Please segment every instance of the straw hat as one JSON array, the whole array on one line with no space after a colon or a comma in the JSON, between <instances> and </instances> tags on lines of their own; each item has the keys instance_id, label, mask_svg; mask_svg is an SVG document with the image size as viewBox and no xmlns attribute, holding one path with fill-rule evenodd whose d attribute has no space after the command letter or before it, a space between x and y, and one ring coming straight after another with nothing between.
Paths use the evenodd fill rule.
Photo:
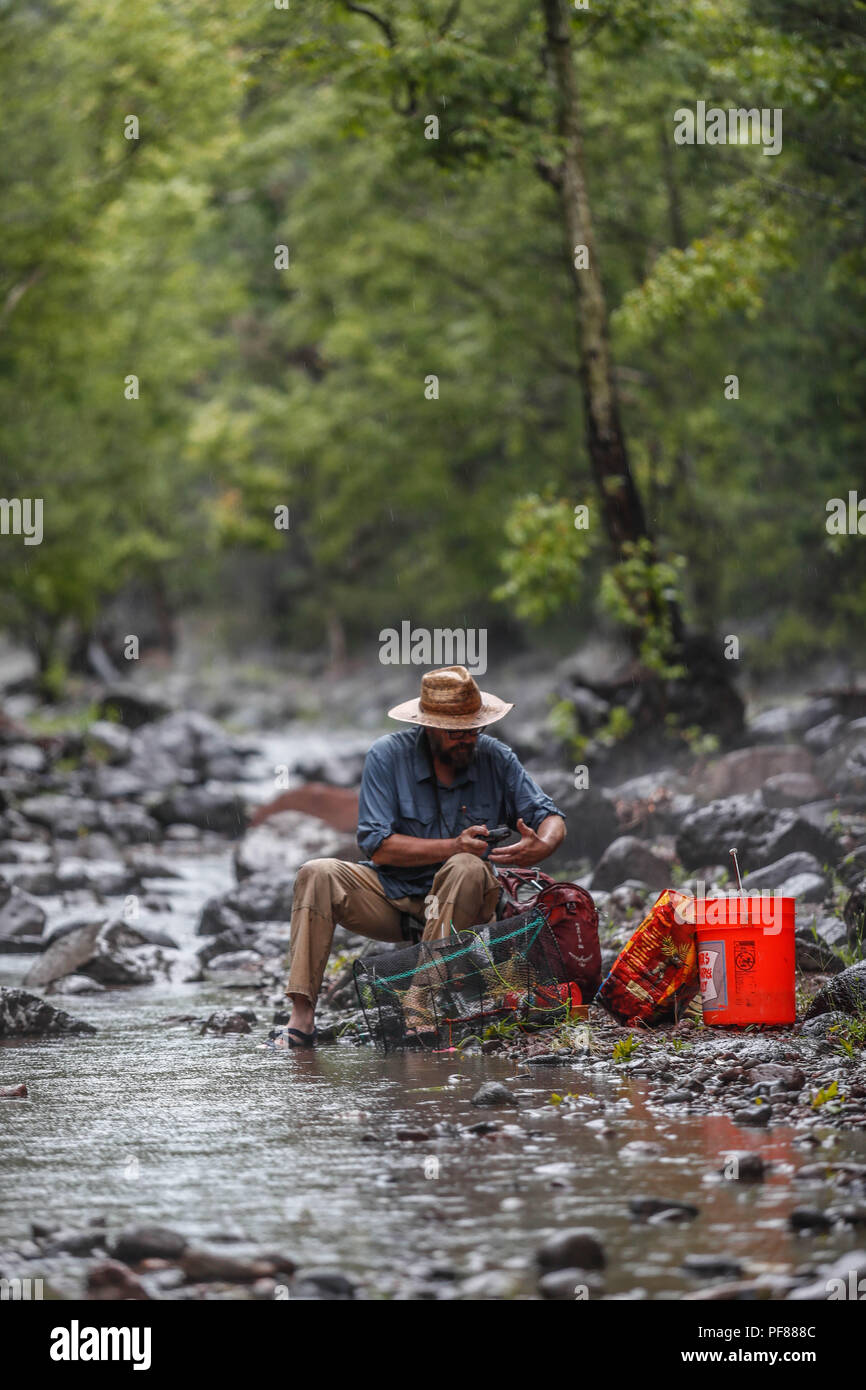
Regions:
<instances>
[{"instance_id":1,"label":"straw hat","mask_svg":"<svg viewBox=\"0 0 866 1390\"><path fill-rule=\"evenodd\" d=\"M387 715L396 720L447 730L484 727L502 718L514 707L492 694L481 690L464 666L456 665L433 670L422 677L420 698L409 700L390 709Z\"/></svg>"}]
</instances>

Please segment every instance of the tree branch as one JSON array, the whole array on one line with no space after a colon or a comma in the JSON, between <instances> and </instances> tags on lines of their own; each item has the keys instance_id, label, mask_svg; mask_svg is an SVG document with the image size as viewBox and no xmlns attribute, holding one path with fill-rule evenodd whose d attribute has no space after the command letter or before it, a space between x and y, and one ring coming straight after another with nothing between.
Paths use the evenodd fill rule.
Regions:
<instances>
[{"instance_id":1,"label":"tree branch","mask_svg":"<svg viewBox=\"0 0 866 1390\"><path fill-rule=\"evenodd\" d=\"M394 29L390 22L365 5L355 3L355 0L343 0L346 9L353 13L365 16L378 26L385 36L390 48L395 48L397 41Z\"/></svg>"},{"instance_id":2,"label":"tree branch","mask_svg":"<svg viewBox=\"0 0 866 1390\"><path fill-rule=\"evenodd\" d=\"M29 289L33 287L45 274L46 266L40 266L33 270L26 279L11 288L7 294L0 315L0 326L5 325L20 301Z\"/></svg>"}]
</instances>

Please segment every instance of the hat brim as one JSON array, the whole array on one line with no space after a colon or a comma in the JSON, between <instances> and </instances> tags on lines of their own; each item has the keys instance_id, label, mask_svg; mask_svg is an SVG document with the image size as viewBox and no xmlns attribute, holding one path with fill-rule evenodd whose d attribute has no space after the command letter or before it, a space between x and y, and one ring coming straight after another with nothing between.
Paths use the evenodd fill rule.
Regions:
<instances>
[{"instance_id":1,"label":"hat brim","mask_svg":"<svg viewBox=\"0 0 866 1390\"><path fill-rule=\"evenodd\" d=\"M482 704L476 711L464 715L432 714L421 710L419 697L395 706L388 711L389 717L402 722L408 722L418 725L449 730L484 727L501 719L514 708L513 704L505 703L489 692L480 691Z\"/></svg>"}]
</instances>

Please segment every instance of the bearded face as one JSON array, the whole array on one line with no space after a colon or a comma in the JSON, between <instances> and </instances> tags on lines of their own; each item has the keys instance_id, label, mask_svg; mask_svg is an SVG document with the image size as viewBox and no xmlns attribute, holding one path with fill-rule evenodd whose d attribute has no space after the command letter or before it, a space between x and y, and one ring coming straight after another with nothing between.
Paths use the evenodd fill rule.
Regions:
<instances>
[{"instance_id":1,"label":"bearded face","mask_svg":"<svg viewBox=\"0 0 866 1390\"><path fill-rule=\"evenodd\" d=\"M465 770L473 761L476 755L478 730L465 729L450 731L428 728L427 735L434 755L440 762L457 770Z\"/></svg>"}]
</instances>

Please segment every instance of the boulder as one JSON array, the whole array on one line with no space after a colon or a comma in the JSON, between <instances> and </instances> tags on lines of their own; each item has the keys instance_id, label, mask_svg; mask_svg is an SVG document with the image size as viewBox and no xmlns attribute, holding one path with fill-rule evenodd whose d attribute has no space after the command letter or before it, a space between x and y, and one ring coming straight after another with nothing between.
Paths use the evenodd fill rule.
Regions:
<instances>
[{"instance_id":1,"label":"boulder","mask_svg":"<svg viewBox=\"0 0 866 1390\"><path fill-rule=\"evenodd\" d=\"M215 935L247 923L266 922L286 922L290 921L295 876L293 872L269 872L252 875L226 894L208 901L204 906L197 928L198 935Z\"/></svg>"},{"instance_id":2,"label":"boulder","mask_svg":"<svg viewBox=\"0 0 866 1390\"><path fill-rule=\"evenodd\" d=\"M866 1009L866 961L862 961L842 971L824 985L810 1005L806 1015L807 1022L831 1011L855 1014Z\"/></svg>"},{"instance_id":3,"label":"boulder","mask_svg":"<svg viewBox=\"0 0 866 1390\"><path fill-rule=\"evenodd\" d=\"M287 810L270 816L265 822L247 833L234 852L235 873L239 881L265 871L295 871L310 858L335 857L345 844L345 837L327 826L323 821L297 811Z\"/></svg>"},{"instance_id":4,"label":"boulder","mask_svg":"<svg viewBox=\"0 0 866 1390\"><path fill-rule=\"evenodd\" d=\"M606 849L593 872L592 883L594 888L610 891L628 879L637 879L651 888L661 889L669 884L671 871L668 863L653 852L646 843L633 836L621 836L613 841Z\"/></svg>"},{"instance_id":5,"label":"boulder","mask_svg":"<svg viewBox=\"0 0 866 1390\"><path fill-rule=\"evenodd\" d=\"M151 983L154 977L147 965L136 959L131 948L144 944L144 939L131 925L120 919L113 921L97 921L85 926L76 927L54 940L29 972L24 983L35 986L44 986L73 973L85 975L103 984L132 984Z\"/></svg>"},{"instance_id":6,"label":"boulder","mask_svg":"<svg viewBox=\"0 0 866 1390\"><path fill-rule=\"evenodd\" d=\"M784 880L777 890L780 896L791 898L804 903L821 903L829 890L829 880L822 874L806 873L801 873Z\"/></svg>"},{"instance_id":7,"label":"boulder","mask_svg":"<svg viewBox=\"0 0 866 1390\"><path fill-rule=\"evenodd\" d=\"M695 795L702 801L711 801L756 791L769 780L781 774L810 774L814 763L809 752L799 745L764 745L734 750L715 760L698 778L694 786Z\"/></svg>"},{"instance_id":8,"label":"boulder","mask_svg":"<svg viewBox=\"0 0 866 1390\"><path fill-rule=\"evenodd\" d=\"M827 788L809 772L791 772L769 777L762 787L763 798L767 806L774 809L796 806L819 800L827 795Z\"/></svg>"},{"instance_id":9,"label":"boulder","mask_svg":"<svg viewBox=\"0 0 866 1390\"><path fill-rule=\"evenodd\" d=\"M812 701L805 705L773 707L758 714L748 721L748 735L756 743L784 743L793 736L800 735L829 717L835 710L835 703L830 698Z\"/></svg>"},{"instance_id":10,"label":"boulder","mask_svg":"<svg viewBox=\"0 0 866 1390\"><path fill-rule=\"evenodd\" d=\"M817 875L823 877L821 864L814 855L807 853L792 853L765 867L745 874L743 878L743 886L749 892L780 888L783 884L799 875Z\"/></svg>"},{"instance_id":11,"label":"boulder","mask_svg":"<svg viewBox=\"0 0 866 1390\"><path fill-rule=\"evenodd\" d=\"M46 921L46 913L39 903L28 893L0 878L0 938L41 937Z\"/></svg>"},{"instance_id":12,"label":"boulder","mask_svg":"<svg viewBox=\"0 0 866 1390\"><path fill-rule=\"evenodd\" d=\"M787 854L805 852L814 855L821 861L835 862L839 854L838 841L821 822L822 816L814 808L818 803L799 809L769 810L758 792L714 801L687 816L677 839L677 855L687 869L706 863L724 861L731 847L738 847L741 866L756 868L772 864Z\"/></svg>"},{"instance_id":13,"label":"boulder","mask_svg":"<svg viewBox=\"0 0 866 1390\"><path fill-rule=\"evenodd\" d=\"M50 793L29 798L21 803L20 810L27 820L47 828L55 837L75 839L80 833L99 828L101 821L101 808L94 800L69 794Z\"/></svg>"},{"instance_id":14,"label":"boulder","mask_svg":"<svg viewBox=\"0 0 866 1390\"><path fill-rule=\"evenodd\" d=\"M95 1033L96 1029L89 1023L74 1018L39 997L17 988L0 987L0 1037L39 1036L54 1036L81 1033Z\"/></svg>"},{"instance_id":15,"label":"boulder","mask_svg":"<svg viewBox=\"0 0 866 1390\"><path fill-rule=\"evenodd\" d=\"M598 858L619 832L619 823L611 800L593 787L581 789L575 788L573 774L557 770L536 773L536 780L562 811L568 825L568 843L592 860Z\"/></svg>"},{"instance_id":16,"label":"boulder","mask_svg":"<svg viewBox=\"0 0 866 1390\"><path fill-rule=\"evenodd\" d=\"M843 734L819 760L818 771L831 792L835 794L862 796L866 793L866 718L861 718L848 724Z\"/></svg>"},{"instance_id":17,"label":"boulder","mask_svg":"<svg viewBox=\"0 0 866 1390\"><path fill-rule=\"evenodd\" d=\"M202 1026L201 1033L211 1032L222 1035L229 1034L249 1034L257 1019L252 1010L218 1010L211 1014Z\"/></svg>"},{"instance_id":18,"label":"boulder","mask_svg":"<svg viewBox=\"0 0 866 1390\"><path fill-rule=\"evenodd\" d=\"M203 786L187 788L172 792L157 803L152 809L157 820L164 825L187 824L217 833L237 836L242 834L246 825L246 811L243 799L229 787L210 782Z\"/></svg>"},{"instance_id":19,"label":"boulder","mask_svg":"<svg viewBox=\"0 0 866 1390\"><path fill-rule=\"evenodd\" d=\"M70 996L104 992L106 987L102 984L85 975L73 974L55 981L48 988L48 992L53 995Z\"/></svg>"},{"instance_id":20,"label":"boulder","mask_svg":"<svg viewBox=\"0 0 866 1390\"><path fill-rule=\"evenodd\" d=\"M206 977L225 987L254 986L262 982L263 957L256 951L245 950L215 956L209 962L205 970Z\"/></svg>"},{"instance_id":21,"label":"boulder","mask_svg":"<svg viewBox=\"0 0 866 1390\"><path fill-rule=\"evenodd\" d=\"M483 1084L472 1097L471 1104L475 1106L506 1106L511 1107L517 1105L517 1098L503 1083L490 1081Z\"/></svg>"},{"instance_id":22,"label":"boulder","mask_svg":"<svg viewBox=\"0 0 866 1390\"><path fill-rule=\"evenodd\" d=\"M804 743L815 756L819 756L830 751L838 742L849 721L842 715L837 713L809 730L804 736Z\"/></svg>"}]
</instances>

